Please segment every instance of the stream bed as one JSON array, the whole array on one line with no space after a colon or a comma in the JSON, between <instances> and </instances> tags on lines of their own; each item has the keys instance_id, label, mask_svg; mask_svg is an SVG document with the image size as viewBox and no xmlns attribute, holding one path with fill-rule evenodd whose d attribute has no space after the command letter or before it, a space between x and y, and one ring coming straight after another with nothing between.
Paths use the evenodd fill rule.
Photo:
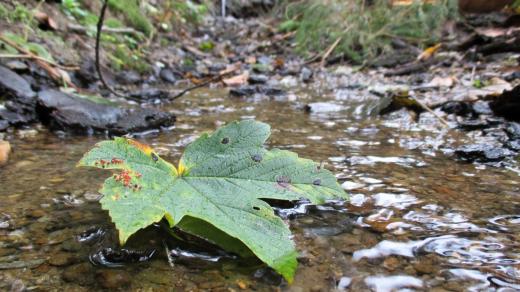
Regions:
<instances>
[{"instance_id":1,"label":"stream bed","mask_svg":"<svg viewBox=\"0 0 520 292\"><path fill-rule=\"evenodd\" d=\"M107 213L100 209L98 189L109 172L74 167L82 154L106 136L76 137L61 133L52 133L40 127L35 130L19 130L6 135L13 148L9 163L0 170L0 290L28 291L90 291L102 288L147 291L234 291L245 290L268 291L325 291L349 289L353 291L395 291L403 289L423 291L520 291L520 185L516 161L503 168L455 161L444 142L464 140L466 134L460 130L440 128L434 118L424 113L416 123L400 111L383 117L359 115L360 109L367 101L333 98L334 108L329 104L310 114L304 110L305 100L247 100L229 97L223 89L203 89L162 107L178 115L174 129L135 137L151 146L166 160L177 162L185 146L205 131L211 131L230 120L255 119L271 124L273 134L267 146L292 150L303 157L322 162L335 173L339 181L351 196L350 202L332 202L323 206L309 206L302 202L294 206L280 206L276 209L290 224L299 253L299 265L293 285L288 285L277 275L257 262L245 261L227 256L213 256L187 251L172 244L159 224L138 232L126 245L126 253L119 249L116 233ZM167 257L166 251L178 249L178 258ZM118 263L118 259L128 257L130 253L134 263ZM311 101L330 102L330 96L324 95Z\"/></svg>"}]
</instances>

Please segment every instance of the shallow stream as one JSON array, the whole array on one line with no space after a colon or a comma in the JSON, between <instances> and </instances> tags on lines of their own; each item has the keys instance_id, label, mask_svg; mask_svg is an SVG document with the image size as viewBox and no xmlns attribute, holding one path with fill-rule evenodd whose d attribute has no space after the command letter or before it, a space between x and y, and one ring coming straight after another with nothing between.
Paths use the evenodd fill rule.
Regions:
<instances>
[{"instance_id":1,"label":"shallow stream","mask_svg":"<svg viewBox=\"0 0 520 292\"><path fill-rule=\"evenodd\" d=\"M163 158L176 162L185 146L204 131L212 130L226 122L252 118L271 124L273 133L268 146L292 150L304 157L323 162L333 171L351 196L351 202L335 202L319 207L298 204L296 208L277 210L288 218L299 252L299 266L294 283L290 287L263 265L231 258L199 257L190 260L190 252L170 264L165 252L166 234L160 226L151 227L133 236L126 247L144 257L153 254L149 261L120 265L107 265L99 251L103 248L118 248L115 231L106 212L101 210L97 190L108 174L98 170L78 169L74 166L83 153L104 137L76 137L48 132L44 129L17 131L7 136L14 150L7 165L0 169L0 290L73 291L90 291L105 288L120 288L124 290L157 291L188 290L237 291L243 289L262 291L329 291L335 289L393 291L406 288L422 291L520 291L520 182L514 168L502 168L459 162L449 156L449 149L442 149L443 141L463 140L465 134L456 130L443 130L433 119L421 118L417 124L398 114L381 117L363 117L357 113L364 101L334 100L344 109L306 113L303 108L305 100L280 101L231 99L221 90L201 90L165 107L178 114L175 129L136 138L153 146ZM171 249L177 248L170 243L166 244Z\"/></svg>"}]
</instances>

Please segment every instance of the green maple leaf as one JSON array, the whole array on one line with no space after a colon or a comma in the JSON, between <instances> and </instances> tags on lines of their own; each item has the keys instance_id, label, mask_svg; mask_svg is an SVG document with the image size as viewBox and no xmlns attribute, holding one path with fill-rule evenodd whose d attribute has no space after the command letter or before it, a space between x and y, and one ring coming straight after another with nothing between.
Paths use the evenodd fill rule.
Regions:
<instances>
[{"instance_id":1,"label":"green maple leaf","mask_svg":"<svg viewBox=\"0 0 520 292\"><path fill-rule=\"evenodd\" d=\"M313 161L300 158L293 152L275 149L268 152L263 145L271 133L269 125L254 121L232 122L210 134L204 134L186 148L177 168L159 157L150 147L129 139L123 138L100 142L81 159L78 165L122 170L106 180L101 190L104 196L101 200L102 208L108 211L119 232L120 243L124 244L130 236L139 230L166 218L171 227L176 226L189 233L200 236L230 251L243 255L250 251L291 282L297 266L296 252L289 228L263 199L294 200L305 198L316 204L323 203L326 199L348 198L333 175Z\"/></svg>"}]
</instances>

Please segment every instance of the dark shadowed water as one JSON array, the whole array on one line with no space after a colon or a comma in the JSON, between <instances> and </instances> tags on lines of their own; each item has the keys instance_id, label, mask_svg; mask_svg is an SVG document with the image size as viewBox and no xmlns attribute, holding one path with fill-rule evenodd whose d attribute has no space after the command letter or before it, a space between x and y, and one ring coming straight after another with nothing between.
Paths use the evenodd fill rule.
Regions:
<instances>
[{"instance_id":1,"label":"dark shadowed water","mask_svg":"<svg viewBox=\"0 0 520 292\"><path fill-rule=\"evenodd\" d=\"M77 138L50 133L45 130L16 132L6 135L14 150L8 164L0 170L0 290L32 290L93 291L104 287L146 291L175 291L188 290L237 291L243 289L305 291L328 291L336 289L391 291L402 289L425 291L520 291L520 183L515 161L506 169L458 162L450 157L450 146L466 139L465 133L442 129L434 118L424 115L416 124L403 112L381 118L362 115L364 100L335 99L334 103L344 107L340 110L326 105L317 113L306 113L303 109L304 101L231 100L224 91L202 90L166 107L178 114L178 122L173 130L136 138L153 146L162 157L177 162L184 147L201 133L215 128L229 121L253 118L271 124L273 133L268 146L292 150L304 157L323 162L335 173L351 197L351 202L332 202L325 206L299 205L289 210L279 210L288 220L295 235L300 263L294 283L289 287L274 273L257 262L247 262L213 250L190 251L170 240L160 225L153 226L133 236L123 251L119 250L114 228L106 212L101 210L97 190L109 173L98 170L78 169L74 166L85 151L104 137ZM168 261L165 245L177 256Z\"/></svg>"}]
</instances>

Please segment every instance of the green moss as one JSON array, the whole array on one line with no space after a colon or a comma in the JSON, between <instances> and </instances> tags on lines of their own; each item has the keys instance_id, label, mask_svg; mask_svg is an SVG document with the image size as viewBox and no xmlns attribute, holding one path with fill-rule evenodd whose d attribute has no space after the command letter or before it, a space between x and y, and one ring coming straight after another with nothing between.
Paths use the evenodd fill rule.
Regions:
<instances>
[{"instance_id":1,"label":"green moss","mask_svg":"<svg viewBox=\"0 0 520 292\"><path fill-rule=\"evenodd\" d=\"M8 15L8 10L6 6L4 4L0 3L0 19L7 19Z\"/></svg>"},{"instance_id":2,"label":"green moss","mask_svg":"<svg viewBox=\"0 0 520 292\"><path fill-rule=\"evenodd\" d=\"M135 0L109 0L109 6L112 10L123 14L126 20L131 26L140 31L144 33L145 35L150 36L153 30L153 26L149 19L144 15L142 13L139 6L139 1Z\"/></svg>"},{"instance_id":3,"label":"green moss","mask_svg":"<svg viewBox=\"0 0 520 292\"><path fill-rule=\"evenodd\" d=\"M32 22L32 14L30 10L25 6L21 4L17 3L16 4L14 9L10 14L9 12L9 17L11 21L15 22L19 22L28 23Z\"/></svg>"},{"instance_id":4,"label":"green moss","mask_svg":"<svg viewBox=\"0 0 520 292\"><path fill-rule=\"evenodd\" d=\"M111 59L111 64L113 69L118 70L129 69L134 70L140 73L146 73L151 70L151 66L143 58L144 53L138 50L133 50L129 49L126 45L122 44L121 45L117 45L115 49L112 54L109 54L109 58Z\"/></svg>"},{"instance_id":5,"label":"green moss","mask_svg":"<svg viewBox=\"0 0 520 292\"><path fill-rule=\"evenodd\" d=\"M213 42L211 41L204 41L200 43L199 48L201 50L205 52L209 52L209 51L213 50L214 46L215 46Z\"/></svg>"},{"instance_id":6,"label":"green moss","mask_svg":"<svg viewBox=\"0 0 520 292\"><path fill-rule=\"evenodd\" d=\"M23 37L9 32L6 32L2 34L5 38L15 43L19 46L24 48L24 49L28 50L37 55L48 60L53 61L53 57L45 47L39 44L26 41L27 40ZM6 48L11 46L5 45L4 45Z\"/></svg>"}]
</instances>

